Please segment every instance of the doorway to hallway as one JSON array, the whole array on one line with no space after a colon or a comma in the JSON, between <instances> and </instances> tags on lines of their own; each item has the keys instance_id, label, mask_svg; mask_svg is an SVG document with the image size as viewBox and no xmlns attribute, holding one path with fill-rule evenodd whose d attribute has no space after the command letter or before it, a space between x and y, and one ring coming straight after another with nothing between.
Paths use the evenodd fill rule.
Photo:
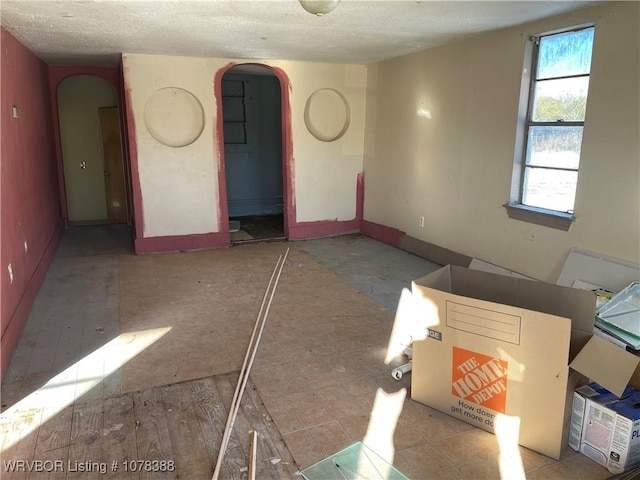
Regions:
<instances>
[{"instance_id":1,"label":"doorway to hallway","mask_svg":"<svg viewBox=\"0 0 640 480\"><path fill-rule=\"evenodd\" d=\"M239 65L229 69L222 78L222 98L225 174L230 235L232 243L281 239L285 238L283 217L284 211L283 167L281 89L280 81L268 68L255 65Z\"/></svg>"},{"instance_id":2,"label":"doorway to hallway","mask_svg":"<svg viewBox=\"0 0 640 480\"><path fill-rule=\"evenodd\" d=\"M66 78L59 83L57 90L58 113L68 219L71 225L111 224L128 223L128 217L123 156L116 91L105 79L92 75L78 74Z\"/></svg>"}]
</instances>

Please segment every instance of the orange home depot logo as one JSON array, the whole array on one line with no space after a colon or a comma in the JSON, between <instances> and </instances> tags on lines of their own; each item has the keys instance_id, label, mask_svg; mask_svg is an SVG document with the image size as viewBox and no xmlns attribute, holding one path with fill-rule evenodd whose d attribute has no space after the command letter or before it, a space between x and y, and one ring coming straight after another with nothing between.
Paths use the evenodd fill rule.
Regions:
<instances>
[{"instance_id":1,"label":"orange home depot logo","mask_svg":"<svg viewBox=\"0 0 640 480\"><path fill-rule=\"evenodd\" d=\"M506 404L508 363L509 362L453 346L452 394L456 396L486 407L501 413L505 412Z\"/></svg>"}]
</instances>

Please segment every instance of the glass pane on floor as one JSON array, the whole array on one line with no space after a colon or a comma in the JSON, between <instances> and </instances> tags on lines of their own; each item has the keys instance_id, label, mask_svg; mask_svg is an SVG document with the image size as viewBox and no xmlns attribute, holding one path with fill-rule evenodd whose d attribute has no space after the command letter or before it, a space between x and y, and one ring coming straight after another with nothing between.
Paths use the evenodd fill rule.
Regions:
<instances>
[{"instance_id":1,"label":"glass pane on floor","mask_svg":"<svg viewBox=\"0 0 640 480\"><path fill-rule=\"evenodd\" d=\"M360 442L358 442L300 472L305 480L325 480L329 479L342 480L410 480L406 476L379 456L372 450Z\"/></svg>"}]
</instances>

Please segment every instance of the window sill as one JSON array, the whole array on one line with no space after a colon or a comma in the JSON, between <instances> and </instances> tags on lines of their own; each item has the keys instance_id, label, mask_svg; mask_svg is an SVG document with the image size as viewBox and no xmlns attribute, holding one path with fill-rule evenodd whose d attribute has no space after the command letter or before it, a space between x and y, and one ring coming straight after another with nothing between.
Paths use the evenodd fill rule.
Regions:
<instances>
[{"instance_id":1,"label":"window sill","mask_svg":"<svg viewBox=\"0 0 640 480\"><path fill-rule=\"evenodd\" d=\"M505 204L504 206L507 210L509 218L523 221L561 230L568 231L576 217L572 214L566 213L518 204Z\"/></svg>"}]
</instances>

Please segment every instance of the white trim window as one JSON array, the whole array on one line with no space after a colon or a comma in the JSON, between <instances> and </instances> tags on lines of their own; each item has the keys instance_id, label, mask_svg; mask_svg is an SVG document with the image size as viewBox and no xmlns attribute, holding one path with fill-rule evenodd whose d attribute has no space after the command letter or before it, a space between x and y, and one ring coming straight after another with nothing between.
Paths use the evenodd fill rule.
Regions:
<instances>
[{"instance_id":1,"label":"white trim window","mask_svg":"<svg viewBox=\"0 0 640 480\"><path fill-rule=\"evenodd\" d=\"M522 136L518 144L522 146L521 160L516 162L518 172L514 172L518 192L512 191L511 207L518 206L531 211L573 219L587 101L594 34L594 27L590 26L531 37L531 79L529 85L525 125L519 131Z\"/></svg>"}]
</instances>

